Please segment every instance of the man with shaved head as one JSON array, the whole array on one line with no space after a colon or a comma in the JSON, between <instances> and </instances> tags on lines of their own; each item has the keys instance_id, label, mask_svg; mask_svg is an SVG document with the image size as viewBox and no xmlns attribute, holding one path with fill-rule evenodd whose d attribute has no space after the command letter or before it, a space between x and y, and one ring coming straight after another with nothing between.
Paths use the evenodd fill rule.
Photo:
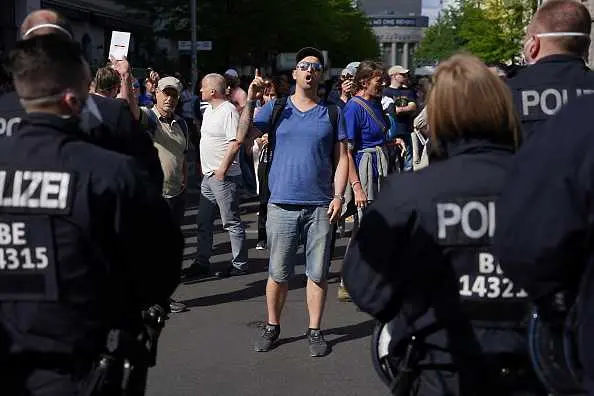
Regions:
<instances>
[{"instance_id":1,"label":"man with shaved head","mask_svg":"<svg viewBox=\"0 0 594 396\"><path fill-rule=\"evenodd\" d=\"M42 9L31 12L25 19L20 27L20 31L22 39L27 39L36 36L57 33L63 34L72 40L73 36L72 30L66 19L60 14L55 11L47 9Z\"/></svg>"},{"instance_id":2,"label":"man with shaved head","mask_svg":"<svg viewBox=\"0 0 594 396\"><path fill-rule=\"evenodd\" d=\"M589 11L581 2L574 0L548 0L538 9L527 28L523 44L523 54L527 63L531 65L523 70L508 83L512 91L515 103L521 119L524 139L529 138L534 128L555 114L566 104L574 101L580 96L594 93L594 75L584 62L588 55L592 20Z\"/></svg>"},{"instance_id":3,"label":"man with shaved head","mask_svg":"<svg viewBox=\"0 0 594 396\"><path fill-rule=\"evenodd\" d=\"M215 274L220 277L247 274L247 248L245 242L245 229L240 217L238 192L237 186L241 176L241 171L237 156L240 146L236 136L239 119L239 114L235 106L225 98L226 80L221 74L208 74L203 78L200 91L203 99L209 104L204 113L201 129L200 152L201 169L204 175L201 186L201 195L198 213L198 257L195 263L185 271L187 276L209 274L212 249L214 216L218 205L223 226L229 233L233 256L228 268Z\"/></svg>"},{"instance_id":4,"label":"man with shaved head","mask_svg":"<svg viewBox=\"0 0 594 396\"><path fill-rule=\"evenodd\" d=\"M104 148L134 157L146 168L155 184L160 187L163 182L163 176L157 153L149 136L141 131L135 115L126 101L92 94L87 101L85 108L79 116L81 127L86 133L90 135L94 143ZM65 17L55 11L47 9L32 11L24 20L20 28L21 38L25 40L44 35L55 34L61 35L70 40L74 40L73 30ZM21 118L25 113L15 93L9 93L0 97L0 142L3 137L10 136L15 133ZM121 64L118 65L118 85L131 84L129 66L125 61L127 67L123 68ZM133 102L132 107L138 112L138 105ZM89 67L85 60L85 67Z\"/></svg>"},{"instance_id":5,"label":"man with shaved head","mask_svg":"<svg viewBox=\"0 0 594 396\"><path fill-rule=\"evenodd\" d=\"M48 34L60 34L70 39L73 38L71 29L64 17L52 10L43 9L32 12L24 20L20 30L21 38L25 39ZM26 113L20 103L16 92L10 92L0 96L0 143L2 138L10 137L15 133L22 118Z\"/></svg>"},{"instance_id":6,"label":"man with shaved head","mask_svg":"<svg viewBox=\"0 0 594 396\"><path fill-rule=\"evenodd\" d=\"M0 380L3 395L52 396L143 394L149 361L128 355L141 347L124 341L145 333L141 312L154 304L164 305L179 281L184 237L158 190L151 186L144 169L132 157L107 150L92 143L80 128L79 117L87 100L91 73L78 44L63 35L45 34L18 41L9 56L9 66L17 93L27 112L17 134L0 144L0 348ZM125 370L123 357L132 359L134 368L126 390L111 391L107 381ZM106 342L118 345L107 363Z\"/></svg>"}]
</instances>

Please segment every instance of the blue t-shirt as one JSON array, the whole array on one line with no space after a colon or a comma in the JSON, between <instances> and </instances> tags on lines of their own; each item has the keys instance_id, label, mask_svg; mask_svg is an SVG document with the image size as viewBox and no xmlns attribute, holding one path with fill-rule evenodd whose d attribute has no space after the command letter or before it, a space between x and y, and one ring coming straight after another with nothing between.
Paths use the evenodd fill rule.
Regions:
<instances>
[{"instance_id":1,"label":"blue t-shirt","mask_svg":"<svg viewBox=\"0 0 594 396\"><path fill-rule=\"evenodd\" d=\"M384 88L383 95L390 97L394 100L396 106L400 107L405 106L412 102L416 104L417 100L416 90L404 86L400 88L394 88L390 87ZM409 113L395 115L398 126L398 135L407 134L412 132L413 130L414 113Z\"/></svg>"},{"instance_id":2,"label":"blue t-shirt","mask_svg":"<svg viewBox=\"0 0 594 396\"><path fill-rule=\"evenodd\" d=\"M380 125L371 117L363 106L352 99L347 102L343 110L343 114L345 121L347 139L352 143L355 150L374 147L385 143L384 127L388 127L388 124ZM373 110L375 115L380 122L386 122L380 103L377 101L369 101L357 96L356 98L364 102Z\"/></svg>"},{"instance_id":3,"label":"blue t-shirt","mask_svg":"<svg viewBox=\"0 0 594 396\"><path fill-rule=\"evenodd\" d=\"M386 123L383 126L379 125L366 110L363 106L352 99L348 101L343 111L343 115L345 120L347 138L353 146L354 157L357 168L363 154L358 150L384 145L385 141L385 135L383 127L388 127L380 104L378 100L369 101L357 96L358 99L364 102L373 110L378 121ZM377 175L377 159L374 154L372 163L374 175Z\"/></svg>"},{"instance_id":4,"label":"blue t-shirt","mask_svg":"<svg viewBox=\"0 0 594 396\"><path fill-rule=\"evenodd\" d=\"M154 105L154 100L153 96L150 95L145 93L140 95L138 100L139 102L139 106L150 106Z\"/></svg>"},{"instance_id":5,"label":"blue t-shirt","mask_svg":"<svg viewBox=\"0 0 594 396\"><path fill-rule=\"evenodd\" d=\"M346 139L344 123L340 110L338 110L338 131L334 131L329 115L327 107L319 104L306 112L302 112L295 107L289 96L277 127L273 159L271 164L268 183L271 194L269 202L276 204L315 205L327 205L332 200L333 192L332 188L333 180L333 152L335 143ZM253 125L263 133L270 133L272 113L275 101L273 100L262 107L255 117Z\"/></svg>"}]
</instances>

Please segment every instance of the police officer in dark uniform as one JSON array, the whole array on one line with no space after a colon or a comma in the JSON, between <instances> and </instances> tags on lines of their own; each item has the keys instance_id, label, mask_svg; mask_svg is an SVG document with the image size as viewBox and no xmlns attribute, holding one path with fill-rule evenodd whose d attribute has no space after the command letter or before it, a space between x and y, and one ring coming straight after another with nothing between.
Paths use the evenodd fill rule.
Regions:
<instances>
[{"instance_id":1,"label":"police officer in dark uniform","mask_svg":"<svg viewBox=\"0 0 594 396\"><path fill-rule=\"evenodd\" d=\"M96 95L90 95L80 116L81 129L92 138L94 143L104 148L134 157L141 165L145 167L156 186L162 186L163 180L163 174L158 155L149 135L141 130L139 122L134 117L127 102L120 99L106 98ZM21 33L24 40L40 35L57 34L72 39L73 35L71 27L63 16L52 10L41 9L35 11L28 15L21 27ZM0 117L5 119L6 123L5 136L10 136L15 133L18 122L25 112L15 92L0 96ZM3 137L2 128L3 123L0 118L0 139Z\"/></svg>"},{"instance_id":2,"label":"police officer in dark uniform","mask_svg":"<svg viewBox=\"0 0 594 396\"><path fill-rule=\"evenodd\" d=\"M18 101L18 97L15 92L8 92L0 95L0 139L12 136L17 129L22 117L25 113Z\"/></svg>"},{"instance_id":3,"label":"police officer in dark uniform","mask_svg":"<svg viewBox=\"0 0 594 396\"><path fill-rule=\"evenodd\" d=\"M589 46L592 20L588 9L580 2L573 0L551 0L544 3L537 11L527 29L527 34L524 40L523 49L525 60L532 65L521 70L515 77L510 79L508 83L513 95L515 105L521 119L524 140L529 138L536 126L558 112L566 104L574 101L581 96L594 93L594 75L585 64L584 60L587 56ZM564 139L564 134L560 131L559 139Z\"/></svg>"},{"instance_id":4,"label":"police officer in dark uniform","mask_svg":"<svg viewBox=\"0 0 594 396\"><path fill-rule=\"evenodd\" d=\"M563 294L577 296L576 312L577 348L583 371L583 381L588 395L594 395L594 283L594 255L592 239L594 232L594 123L592 117L594 106L594 96L588 96L568 105L558 115L535 130L535 136L519 150L510 176L498 203L497 224L495 247L502 267L509 276L526 290L545 316L544 321L555 319L555 295ZM550 158L556 158L560 166L550 167ZM567 131L564 139L559 140L559 131ZM574 301L568 301L565 305L570 307Z\"/></svg>"},{"instance_id":5,"label":"police officer in dark uniform","mask_svg":"<svg viewBox=\"0 0 594 396\"><path fill-rule=\"evenodd\" d=\"M21 35L24 37L31 37L44 34L60 34L71 39L73 36L71 28L63 17L54 11L48 10L36 10L26 18L21 27ZM16 133L21 119L25 116L26 112L21 105L17 94L13 91L0 95L0 143L3 138L12 136Z\"/></svg>"},{"instance_id":6,"label":"police officer in dark uniform","mask_svg":"<svg viewBox=\"0 0 594 396\"><path fill-rule=\"evenodd\" d=\"M2 393L9 395L80 395L93 376L93 368L106 351L107 335L112 330L131 335L130 341L143 331L142 310L157 304L164 306L179 280L183 246L183 237L166 204L141 167L132 158L98 147L80 130L78 117L87 97L91 74L78 44L59 35L43 35L18 42L9 59L16 90L28 114L23 119L18 133L0 144L0 358ZM143 350L132 342L128 351Z\"/></svg>"},{"instance_id":7,"label":"police officer in dark uniform","mask_svg":"<svg viewBox=\"0 0 594 396\"><path fill-rule=\"evenodd\" d=\"M502 272L491 249L491 243L495 230L496 201L507 177L520 131L510 94L504 83L476 58L469 55L456 55L438 67L429 103L429 123L438 155L429 167L418 172L391 176L380 195L363 216L359 231L348 249L343 271L344 281L353 301L363 310L383 322L390 322L391 342L390 351L396 375L390 380L393 393L399 395L439 396L448 395L538 395L540 384L533 376L526 351L525 320L528 312L527 295Z\"/></svg>"}]
</instances>

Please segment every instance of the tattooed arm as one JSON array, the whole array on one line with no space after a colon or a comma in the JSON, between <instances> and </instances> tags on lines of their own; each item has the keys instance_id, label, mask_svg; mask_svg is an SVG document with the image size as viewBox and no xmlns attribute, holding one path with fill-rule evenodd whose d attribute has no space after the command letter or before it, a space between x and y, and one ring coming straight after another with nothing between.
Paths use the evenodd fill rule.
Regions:
<instances>
[{"instance_id":1,"label":"tattooed arm","mask_svg":"<svg viewBox=\"0 0 594 396\"><path fill-rule=\"evenodd\" d=\"M253 137L261 135L258 130L252 127L252 121L254 116L255 104L255 99L258 93L264 89L265 85L264 81L262 78L258 69L256 68L255 77L248 89L246 105L241 113L241 115L238 126L236 138L239 143L242 144L246 141L247 137Z\"/></svg>"}]
</instances>

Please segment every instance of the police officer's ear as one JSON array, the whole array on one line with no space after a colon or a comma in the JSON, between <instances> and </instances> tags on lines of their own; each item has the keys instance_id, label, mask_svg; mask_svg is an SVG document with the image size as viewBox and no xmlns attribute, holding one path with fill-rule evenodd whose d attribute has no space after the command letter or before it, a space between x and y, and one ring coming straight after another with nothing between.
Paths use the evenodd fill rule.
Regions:
<instances>
[{"instance_id":1,"label":"police officer's ear","mask_svg":"<svg viewBox=\"0 0 594 396\"><path fill-rule=\"evenodd\" d=\"M63 101L65 104L71 111L72 115L79 115L82 110L84 106L84 101L72 91L68 91L64 94Z\"/></svg>"},{"instance_id":2,"label":"police officer's ear","mask_svg":"<svg viewBox=\"0 0 594 396\"><path fill-rule=\"evenodd\" d=\"M524 45L524 57L528 63L533 63L536 59L540 51L540 45L541 47L540 38L534 35L527 39Z\"/></svg>"}]
</instances>

